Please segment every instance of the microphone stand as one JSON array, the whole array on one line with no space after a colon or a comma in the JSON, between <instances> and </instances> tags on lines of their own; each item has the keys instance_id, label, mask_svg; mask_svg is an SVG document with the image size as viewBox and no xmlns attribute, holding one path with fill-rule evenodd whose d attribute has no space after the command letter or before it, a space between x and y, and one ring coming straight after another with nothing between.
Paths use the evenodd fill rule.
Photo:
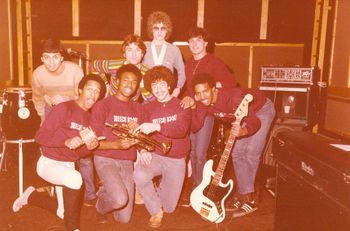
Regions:
<instances>
[{"instance_id":1,"label":"microphone stand","mask_svg":"<svg viewBox=\"0 0 350 231\"><path fill-rule=\"evenodd\" d=\"M88 56L82 53L80 55L80 53L78 54L70 54L71 57L77 57L78 59L78 64L83 70L84 74L87 74L85 73L86 71L86 62L89 62L90 60Z\"/></svg>"}]
</instances>

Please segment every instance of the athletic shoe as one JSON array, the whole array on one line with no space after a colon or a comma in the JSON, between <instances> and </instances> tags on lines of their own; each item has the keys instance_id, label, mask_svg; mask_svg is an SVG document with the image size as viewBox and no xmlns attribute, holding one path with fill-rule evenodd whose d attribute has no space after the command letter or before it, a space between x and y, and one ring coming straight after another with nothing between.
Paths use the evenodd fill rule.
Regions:
<instances>
[{"instance_id":1,"label":"athletic shoe","mask_svg":"<svg viewBox=\"0 0 350 231\"><path fill-rule=\"evenodd\" d=\"M13 211L14 212L18 212L23 206L28 204L28 199L30 195L36 189L32 186L29 186L23 193L22 195L17 198L14 202L12 207Z\"/></svg>"},{"instance_id":2,"label":"athletic shoe","mask_svg":"<svg viewBox=\"0 0 350 231\"><path fill-rule=\"evenodd\" d=\"M235 210L232 216L235 218L241 217L251 213L257 210L258 208L254 200L250 202L245 202L241 205L239 209Z\"/></svg>"},{"instance_id":3,"label":"athletic shoe","mask_svg":"<svg viewBox=\"0 0 350 231\"><path fill-rule=\"evenodd\" d=\"M240 208L242 204L244 202L236 197L232 199L227 202L225 206L225 211L229 211L230 212L235 211L239 209L240 209Z\"/></svg>"}]
</instances>

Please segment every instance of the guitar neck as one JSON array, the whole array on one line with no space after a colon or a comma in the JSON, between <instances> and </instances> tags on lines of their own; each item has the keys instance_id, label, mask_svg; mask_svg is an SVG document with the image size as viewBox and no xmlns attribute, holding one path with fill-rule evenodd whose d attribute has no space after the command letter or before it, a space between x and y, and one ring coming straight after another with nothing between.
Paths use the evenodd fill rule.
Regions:
<instances>
[{"instance_id":1,"label":"guitar neck","mask_svg":"<svg viewBox=\"0 0 350 231\"><path fill-rule=\"evenodd\" d=\"M214 175L212 183L216 185L218 185L221 180L223 176L224 172L227 162L230 157L231 152L235 142L236 138L232 133L232 131L231 131L224 150L222 155L221 156L220 160ZM240 123L241 122L236 120L233 124L235 124L239 125Z\"/></svg>"}]
</instances>

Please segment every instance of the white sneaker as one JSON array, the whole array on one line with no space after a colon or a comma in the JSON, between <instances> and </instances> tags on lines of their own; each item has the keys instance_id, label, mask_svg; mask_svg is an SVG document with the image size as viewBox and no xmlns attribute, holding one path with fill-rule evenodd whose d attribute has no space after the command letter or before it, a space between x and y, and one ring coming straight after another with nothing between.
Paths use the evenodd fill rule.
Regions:
<instances>
[{"instance_id":1,"label":"white sneaker","mask_svg":"<svg viewBox=\"0 0 350 231\"><path fill-rule=\"evenodd\" d=\"M30 195L36 189L32 186L29 186L23 193L23 194L14 201L12 208L14 212L18 212L24 205L27 205L28 201L28 199Z\"/></svg>"}]
</instances>

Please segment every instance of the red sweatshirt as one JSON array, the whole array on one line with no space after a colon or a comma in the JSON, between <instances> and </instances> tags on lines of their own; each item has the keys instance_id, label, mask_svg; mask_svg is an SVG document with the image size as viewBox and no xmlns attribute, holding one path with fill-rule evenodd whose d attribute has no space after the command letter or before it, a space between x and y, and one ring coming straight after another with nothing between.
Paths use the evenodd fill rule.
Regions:
<instances>
[{"instance_id":1,"label":"red sweatshirt","mask_svg":"<svg viewBox=\"0 0 350 231\"><path fill-rule=\"evenodd\" d=\"M144 122L150 122L160 124L161 128L160 132L155 132L151 137L155 139L160 142L171 140L172 142L172 146L168 154L166 154L167 157L176 158L182 158L187 156L190 150L190 143L189 134L191 123L191 109L185 109L181 108L180 104L180 100L177 98L172 98L171 100L165 103L161 103L156 100L150 103L144 105L145 114L144 115ZM155 152L160 155L163 155L163 153L158 147Z\"/></svg>"},{"instance_id":2,"label":"red sweatshirt","mask_svg":"<svg viewBox=\"0 0 350 231\"><path fill-rule=\"evenodd\" d=\"M215 117L225 121L233 122L235 120L234 113L236 109L246 94L249 93L253 95L253 101L249 103L248 110L248 114L242 121L245 125L248 131L248 135L252 134L259 130L261 123L256 114L263 106L267 99L262 91L251 89L246 89L235 88L231 89L218 89L218 96L216 101L213 105L205 106L201 103L197 101L197 108L193 114L192 121L192 131L197 132L203 125L204 119L207 114L215 115Z\"/></svg>"},{"instance_id":3,"label":"red sweatshirt","mask_svg":"<svg viewBox=\"0 0 350 231\"><path fill-rule=\"evenodd\" d=\"M43 155L51 159L62 161L75 161L84 156L91 154L91 151L87 150L85 145L75 150L71 150L65 146L65 141L68 139L79 135L79 131L89 126L90 118L91 115L90 112L84 110L73 100L56 105L58 106L53 106L52 111L48 115L44 121L44 122L37 132L35 138L36 141L41 147Z\"/></svg>"},{"instance_id":4,"label":"red sweatshirt","mask_svg":"<svg viewBox=\"0 0 350 231\"><path fill-rule=\"evenodd\" d=\"M111 128L106 126L105 123L106 122L113 125L116 124L127 124L132 121L140 123L140 120L142 111L141 104L134 101L124 102L119 100L114 96L108 96L108 97L100 101L93 107L92 111L91 122L91 126L97 136L105 136L107 141L113 141L120 138L113 134ZM136 159L136 147L132 147L127 150L97 150L93 153L100 156L109 157L115 159L132 160Z\"/></svg>"},{"instance_id":5,"label":"red sweatshirt","mask_svg":"<svg viewBox=\"0 0 350 231\"><path fill-rule=\"evenodd\" d=\"M183 96L189 96L193 97L192 80L194 75L202 73L210 74L214 78L215 82L220 82L223 88L231 88L236 87L236 80L233 74L229 70L222 60L211 54L206 54L202 59L196 60L192 57L186 61L185 65L186 83L186 90Z\"/></svg>"}]
</instances>

